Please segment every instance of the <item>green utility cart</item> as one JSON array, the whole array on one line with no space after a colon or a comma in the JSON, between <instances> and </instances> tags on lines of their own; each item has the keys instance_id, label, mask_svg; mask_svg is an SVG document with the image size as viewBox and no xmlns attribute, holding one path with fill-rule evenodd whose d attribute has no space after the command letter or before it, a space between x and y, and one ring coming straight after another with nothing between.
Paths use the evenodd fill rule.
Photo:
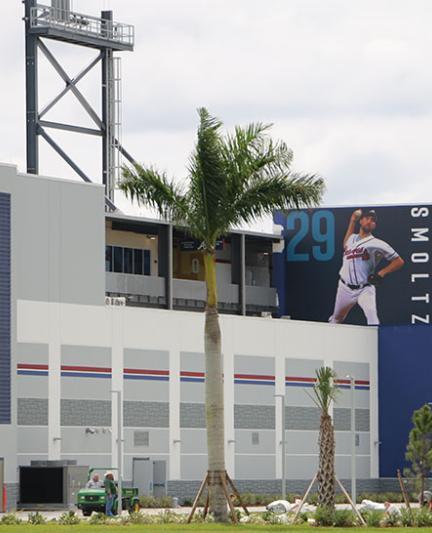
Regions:
<instances>
[{"instance_id":1,"label":"green utility cart","mask_svg":"<svg viewBox=\"0 0 432 533\"><path fill-rule=\"evenodd\" d=\"M100 488L83 488L78 491L76 505L78 509L81 509L84 516L90 516L92 512L105 512L105 504L106 500L104 486ZM122 487L122 509L126 510L130 512L135 512L139 510L139 505L138 488ZM88 480L91 479L93 472L103 470L116 470L112 468L101 469L97 468L91 468L88 472ZM113 506L113 514L117 514L117 498L116 496Z\"/></svg>"}]
</instances>

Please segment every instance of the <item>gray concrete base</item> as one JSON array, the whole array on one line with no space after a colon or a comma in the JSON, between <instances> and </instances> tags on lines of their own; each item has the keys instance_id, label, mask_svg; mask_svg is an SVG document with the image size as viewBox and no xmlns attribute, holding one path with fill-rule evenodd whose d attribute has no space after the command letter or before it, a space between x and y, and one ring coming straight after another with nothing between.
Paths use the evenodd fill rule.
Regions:
<instances>
[{"instance_id":1,"label":"gray concrete base","mask_svg":"<svg viewBox=\"0 0 432 533\"><path fill-rule=\"evenodd\" d=\"M281 480L276 479L274 480L235 480L235 484L240 493L272 494L276 495L281 494ZM397 478L380 478L376 479L361 479L357 480L357 493L368 492L400 492L399 484ZM191 500L195 497L199 489L201 481L190 481L172 480L168 482L167 491L168 495L178 497L181 503L186 499ZM306 490L311 480L287 480L286 485L286 493L302 495ZM350 480L341 480L345 488L349 491L351 484ZM315 486L313 490L317 490Z\"/></svg>"}]
</instances>

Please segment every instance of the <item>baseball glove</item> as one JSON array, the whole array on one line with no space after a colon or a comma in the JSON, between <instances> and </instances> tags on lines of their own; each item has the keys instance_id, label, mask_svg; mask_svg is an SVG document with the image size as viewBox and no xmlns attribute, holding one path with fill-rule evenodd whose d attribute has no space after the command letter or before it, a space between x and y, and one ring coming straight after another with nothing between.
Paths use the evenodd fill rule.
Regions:
<instances>
[{"instance_id":1,"label":"baseball glove","mask_svg":"<svg viewBox=\"0 0 432 533\"><path fill-rule=\"evenodd\" d=\"M379 275L375 273L368 275L368 283L375 286L379 286L382 284L383 278Z\"/></svg>"}]
</instances>

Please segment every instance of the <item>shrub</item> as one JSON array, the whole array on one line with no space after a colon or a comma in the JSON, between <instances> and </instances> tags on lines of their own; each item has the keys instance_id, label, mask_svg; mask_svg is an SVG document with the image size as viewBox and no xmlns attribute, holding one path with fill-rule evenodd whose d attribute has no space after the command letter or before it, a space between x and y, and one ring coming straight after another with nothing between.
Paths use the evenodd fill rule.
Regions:
<instances>
[{"instance_id":1,"label":"shrub","mask_svg":"<svg viewBox=\"0 0 432 533\"><path fill-rule=\"evenodd\" d=\"M42 525L46 523L46 519L41 513L37 512L33 513L29 513L28 516L28 523L32 525Z\"/></svg>"},{"instance_id":2,"label":"shrub","mask_svg":"<svg viewBox=\"0 0 432 533\"><path fill-rule=\"evenodd\" d=\"M140 507L145 508L158 508L158 500L152 496L141 496L139 499Z\"/></svg>"},{"instance_id":3,"label":"shrub","mask_svg":"<svg viewBox=\"0 0 432 533\"><path fill-rule=\"evenodd\" d=\"M160 498L156 498L152 496L141 496L139 500L140 506L142 508L173 508L173 501L172 497L168 496L164 496Z\"/></svg>"},{"instance_id":4,"label":"shrub","mask_svg":"<svg viewBox=\"0 0 432 533\"><path fill-rule=\"evenodd\" d=\"M356 523L356 518L351 510L336 510L334 513L334 523L335 527L339 527L343 528L348 527L353 527Z\"/></svg>"},{"instance_id":5,"label":"shrub","mask_svg":"<svg viewBox=\"0 0 432 533\"><path fill-rule=\"evenodd\" d=\"M314 515L316 526L322 526L326 527L333 526L335 521L335 512L333 509L326 507L318 507Z\"/></svg>"},{"instance_id":6,"label":"shrub","mask_svg":"<svg viewBox=\"0 0 432 533\"><path fill-rule=\"evenodd\" d=\"M381 521L381 525L385 527L398 527L401 523L401 517L399 513L393 512L389 513L385 513L383 520Z\"/></svg>"},{"instance_id":7,"label":"shrub","mask_svg":"<svg viewBox=\"0 0 432 533\"><path fill-rule=\"evenodd\" d=\"M62 525L75 525L79 524L81 520L80 519L78 515L74 512L72 511L68 511L70 512L65 512L61 514L58 520L58 523Z\"/></svg>"},{"instance_id":8,"label":"shrub","mask_svg":"<svg viewBox=\"0 0 432 533\"><path fill-rule=\"evenodd\" d=\"M384 515L383 511L370 510L372 511L367 511L362 513L362 515L368 527L375 528L380 527L381 521Z\"/></svg>"},{"instance_id":9,"label":"shrub","mask_svg":"<svg viewBox=\"0 0 432 533\"><path fill-rule=\"evenodd\" d=\"M413 527L415 523L415 514L413 510L409 510L405 508L401 509L400 521L402 526L405 527Z\"/></svg>"},{"instance_id":10,"label":"shrub","mask_svg":"<svg viewBox=\"0 0 432 533\"><path fill-rule=\"evenodd\" d=\"M366 499L380 503L390 502L393 503L402 503L404 502L402 493L398 492L388 492L378 493L364 492L359 494L357 498L357 503L360 503L364 499Z\"/></svg>"},{"instance_id":11,"label":"shrub","mask_svg":"<svg viewBox=\"0 0 432 533\"><path fill-rule=\"evenodd\" d=\"M432 514L429 510L429 509L425 507L420 509L415 513L414 518L414 522L416 527L431 527L432 525Z\"/></svg>"},{"instance_id":12,"label":"shrub","mask_svg":"<svg viewBox=\"0 0 432 533\"><path fill-rule=\"evenodd\" d=\"M12 513L6 513L8 514L4 514L1 518L0 523L4 525L17 525L23 522L22 521L22 520Z\"/></svg>"},{"instance_id":13,"label":"shrub","mask_svg":"<svg viewBox=\"0 0 432 533\"><path fill-rule=\"evenodd\" d=\"M91 525L96 525L105 524L107 521L107 516L103 513L99 513L93 512L90 517L88 521Z\"/></svg>"},{"instance_id":14,"label":"shrub","mask_svg":"<svg viewBox=\"0 0 432 533\"><path fill-rule=\"evenodd\" d=\"M157 523L164 524L175 523L179 522L179 515L173 512L168 510L165 510L161 512L156 516Z\"/></svg>"},{"instance_id":15,"label":"shrub","mask_svg":"<svg viewBox=\"0 0 432 533\"><path fill-rule=\"evenodd\" d=\"M173 500L171 496L164 496L159 499L160 508L165 508L165 509L169 508L173 508Z\"/></svg>"}]
</instances>

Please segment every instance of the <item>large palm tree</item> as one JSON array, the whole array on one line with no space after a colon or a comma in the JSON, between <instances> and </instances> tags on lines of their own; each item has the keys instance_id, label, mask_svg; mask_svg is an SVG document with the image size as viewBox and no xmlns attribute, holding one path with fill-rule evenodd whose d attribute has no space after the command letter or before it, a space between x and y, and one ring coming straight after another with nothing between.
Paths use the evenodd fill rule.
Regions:
<instances>
[{"instance_id":1,"label":"large palm tree","mask_svg":"<svg viewBox=\"0 0 432 533\"><path fill-rule=\"evenodd\" d=\"M318 505L326 508L335 509L335 445L334 428L330 412L331 403L335 400L339 391L335 382L336 378L335 372L330 367L322 367L316 370L316 380L311 397L321 412L320 421L319 444L318 490Z\"/></svg>"},{"instance_id":2,"label":"large palm tree","mask_svg":"<svg viewBox=\"0 0 432 533\"><path fill-rule=\"evenodd\" d=\"M137 164L123 169L123 176L120 187L128 197L142 204L155 208L159 214L178 226L186 228L194 238L199 241L205 267L205 278L207 290L207 299L205 311L205 332L206 394L205 398L210 491L210 509L217 521L227 521L227 505L222 489L219 472L225 475L224 430L223 364L221 350L221 335L217 307L217 296L215 250L217 239L225 235L234 227L265 215L270 215L274 210L312 206L320 201L324 188L323 180L313 175L295 174L290 169L293 154L283 142L273 142L268 135L269 126L259 123L250 125L245 128L236 127L233 134L223 135L221 131L222 123L202 107L198 111L200 120L195 149L189 160L187 179L181 182L169 180L166 175L152 168Z\"/></svg>"}]
</instances>

